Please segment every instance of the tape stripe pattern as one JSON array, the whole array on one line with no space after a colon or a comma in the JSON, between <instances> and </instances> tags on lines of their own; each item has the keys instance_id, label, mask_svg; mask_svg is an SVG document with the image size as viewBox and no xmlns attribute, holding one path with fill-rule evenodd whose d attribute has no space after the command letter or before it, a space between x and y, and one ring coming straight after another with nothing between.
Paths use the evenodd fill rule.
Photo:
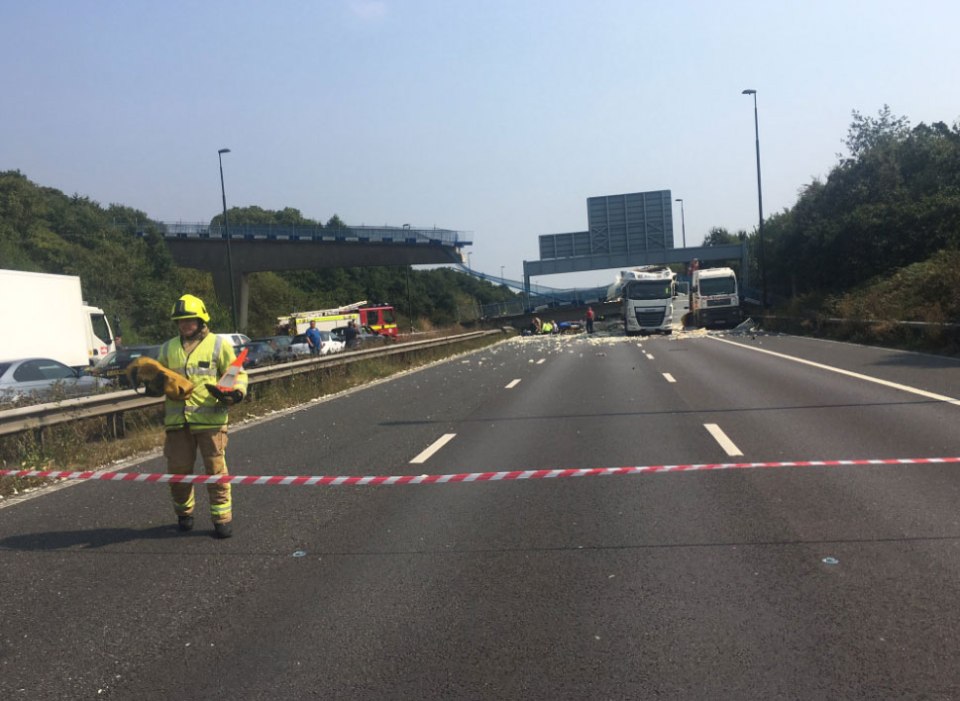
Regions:
<instances>
[{"instance_id":1,"label":"tape stripe pattern","mask_svg":"<svg viewBox=\"0 0 960 701\"><path fill-rule=\"evenodd\" d=\"M380 476L333 476L285 475L265 476L243 475L197 475L79 471L1 470L0 475L17 478L46 478L51 479L161 483L220 484L269 486L365 486L504 481L596 476L633 475L698 471L801 467L838 467L861 466L951 464L960 464L960 457L937 457L931 458L869 459L683 464L612 467L551 469L464 473Z\"/></svg>"}]
</instances>

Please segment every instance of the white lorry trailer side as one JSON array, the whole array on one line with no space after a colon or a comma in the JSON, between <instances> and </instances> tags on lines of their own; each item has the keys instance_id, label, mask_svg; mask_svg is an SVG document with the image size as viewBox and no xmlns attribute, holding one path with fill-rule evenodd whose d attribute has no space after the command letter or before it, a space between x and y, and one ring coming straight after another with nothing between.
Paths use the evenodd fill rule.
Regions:
<instances>
[{"instance_id":1,"label":"white lorry trailer side","mask_svg":"<svg viewBox=\"0 0 960 701\"><path fill-rule=\"evenodd\" d=\"M0 306L0 328L4 329L0 344L0 361L31 357L52 358L72 367L85 367L115 349L112 331L102 309L84 305L79 277L0 269L0 299L5 300Z\"/></svg>"}]
</instances>

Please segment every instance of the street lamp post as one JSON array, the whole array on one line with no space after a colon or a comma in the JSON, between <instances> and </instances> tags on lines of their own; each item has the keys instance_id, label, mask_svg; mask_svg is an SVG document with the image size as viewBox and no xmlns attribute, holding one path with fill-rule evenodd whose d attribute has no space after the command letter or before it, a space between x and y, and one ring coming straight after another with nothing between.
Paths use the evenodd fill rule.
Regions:
<instances>
[{"instance_id":1,"label":"street lamp post","mask_svg":"<svg viewBox=\"0 0 960 701\"><path fill-rule=\"evenodd\" d=\"M505 266L503 265L500 266L501 272L501 283L503 283L504 277L504 270Z\"/></svg>"},{"instance_id":2,"label":"street lamp post","mask_svg":"<svg viewBox=\"0 0 960 701\"><path fill-rule=\"evenodd\" d=\"M755 125L756 163L757 174L759 221L759 249L761 285L761 308L765 310L767 301L767 285L764 252L763 214L762 203L761 171L760 158L759 135L757 101L757 91L753 89L744 89L741 94L753 96L754 105Z\"/></svg>"},{"instance_id":3,"label":"street lamp post","mask_svg":"<svg viewBox=\"0 0 960 701\"><path fill-rule=\"evenodd\" d=\"M687 247L686 246L685 239L685 227L684 204L684 200L681 198L676 198L675 202L676 201L681 204L681 216L682 226L683 248Z\"/></svg>"},{"instance_id":4,"label":"street lamp post","mask_svg":"<svg viewBox=\"0 0 960 701\"><path fill-rule=\"evenodd\" d=\"M228 225L228 219L226 202L222 161L222 154L231 152L229 148L223 148L218 150L218 156L220 171L224 225L224 229L226 240L228 271L230 292L231 314L234 332L239 331L237 320L234 277L232 261L232 257L231 242Z\"/></svg>"}]
</instances>

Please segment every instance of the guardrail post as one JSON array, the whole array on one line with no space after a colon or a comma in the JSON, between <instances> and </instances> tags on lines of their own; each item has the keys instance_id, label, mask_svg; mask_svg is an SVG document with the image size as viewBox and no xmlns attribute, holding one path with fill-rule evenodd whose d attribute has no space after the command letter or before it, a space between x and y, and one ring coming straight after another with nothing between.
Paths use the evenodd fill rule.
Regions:
<instances>
[{"instance_id":1,"label":"guardrail post","mask_svg":"<svg viewBox=\"0 0 960 701\"><path fill-rule=\"evenodd\" d=\"M108 431L112 438L117 439L125 436L125 427L124 412L116 412L108 415L107 418L107 425Z\"/></svg>"},{"instance_id":2,"label":"guardrail post","mask_svg":"<svg viewBox=\"0 0 960 701\"><path fill-rule=\"evenodd\" d=\"M43 427L38 427L33 430L34 438L36 444L40 455L42 456L45 454L44 445L44 434Z\"/></svg>"}]
</instances>

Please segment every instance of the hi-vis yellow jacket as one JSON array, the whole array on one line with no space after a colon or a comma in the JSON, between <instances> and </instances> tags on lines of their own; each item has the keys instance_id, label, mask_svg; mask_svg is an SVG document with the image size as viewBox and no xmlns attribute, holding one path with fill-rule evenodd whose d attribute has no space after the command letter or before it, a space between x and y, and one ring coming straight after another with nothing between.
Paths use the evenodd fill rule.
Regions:
<instances>
[{"instance_id":1,"label":"hi-vis yellow jacket","mask_svg":"<svg viewBox=\"0 0 960 701\"><path fill-rule=\"evenodd\" d=\"M209 332L190 353L186 354L179 336L169 340L161 347L158 360L164 366L186 377L196 387L185 401L165 399L165 430L173 430L188 426L194 430L214 430L224 427L228 422L227 406L210 395L205 384L215 384L235 359L234 349L219 336ZM234 388L246 395L248 383L247 372L241 371L237 378Z\"/></svg>"}]
</instances>

